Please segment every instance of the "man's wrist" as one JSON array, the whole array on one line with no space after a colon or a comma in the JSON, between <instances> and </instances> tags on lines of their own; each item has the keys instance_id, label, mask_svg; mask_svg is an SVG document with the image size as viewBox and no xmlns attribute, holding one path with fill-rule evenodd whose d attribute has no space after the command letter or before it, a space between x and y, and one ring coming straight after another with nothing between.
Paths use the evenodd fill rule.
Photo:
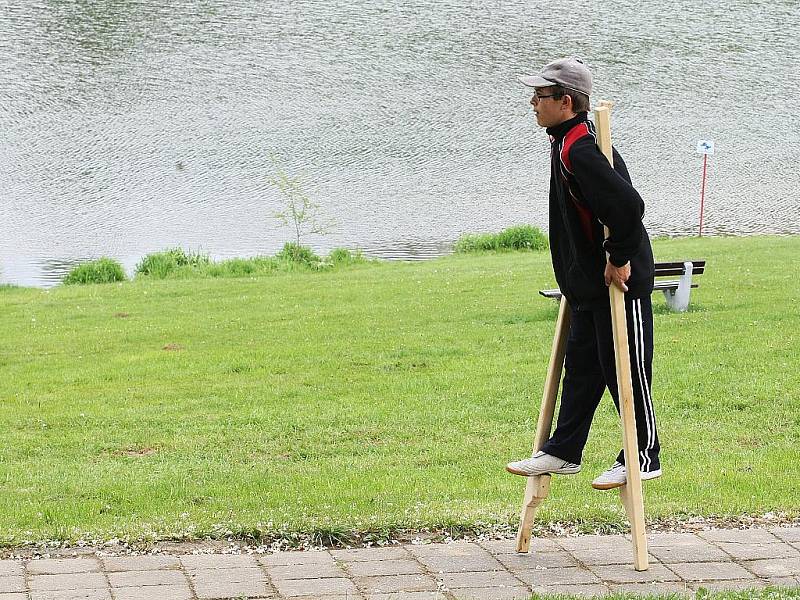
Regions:
<instances>
[{"instance_id":1,"label":"man's wrist","mask_svg":"<svg viewBox=\"0 0 800 600\"><path fill-rule=\"evenodd\" d=\"M619 257L610 256L609 261L614 267L619 268L624 267L630 261L622 259L617 258Z\"/></svg>"}]
</instances>

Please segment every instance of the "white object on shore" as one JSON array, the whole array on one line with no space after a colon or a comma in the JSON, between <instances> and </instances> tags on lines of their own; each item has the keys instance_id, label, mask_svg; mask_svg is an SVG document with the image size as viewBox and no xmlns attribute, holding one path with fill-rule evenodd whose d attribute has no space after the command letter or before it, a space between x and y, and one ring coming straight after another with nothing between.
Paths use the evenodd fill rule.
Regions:
<instances>
[{"instance_id":1,"label":"white object on shore","mask_svg":"<svg viewBox=\"0 0 800 600\"><path fill-rule=\"evenodd\" d=\"M706 140L700 139L697 144L697 154L712 155L714 154L714 140Z\"/></svg>"}]
</instances>

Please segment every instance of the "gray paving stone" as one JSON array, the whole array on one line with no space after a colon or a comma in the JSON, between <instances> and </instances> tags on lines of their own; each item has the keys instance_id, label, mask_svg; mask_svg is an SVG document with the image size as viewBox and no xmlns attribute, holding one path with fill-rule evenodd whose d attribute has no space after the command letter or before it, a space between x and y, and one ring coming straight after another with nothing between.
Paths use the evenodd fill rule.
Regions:
<instances>
[{"instance_id":1,"label":"gray paving stone","mask_svg":"<svg viewBox=\"0 0 800 600\"><path fill-rule=\"evenodd\" d=\"M730 562L707 562L705 563L680 563L670 564L669 567L685 581L707 581L724 580L747 579L754 579L753 575L742 567L737 564Z\"/></svg>"},{"instance_id":2,"label":"gray paving stone","mask_svg":"<svg viewBox=\"0 0 800 600\"><path fill-rule=\"evenodd\" d=\"M609 550L619 549L628 550L632 553L632 542L624 536L620 535L588 535L584 536L560 538L557 539L559 545L567 551L580 550L587 550L599 548L603 548Z\"/></svg>"},{"instance_id":3,"label":"gray paving stone","mask_svg":"<svg viewBox=\"0 0 800 600\"><path fill-rule=\"evenodd\" d=\"M305 564L335 565L335 561L331 555L326 551L293 551L289 552L281 552L259 557L258 562L268 567L275 566L302 565Z\"/></svg>"},{"instance_id":4,"label":"gray paving stone","mask_svg":"<svg viewBox=\"0 0 800 600\"><path fill-rule=\"evenodd\" d=\"M26 568L29 574L33 575L48 574L63 574L93 572L100 572L101 568L101 564L97 559L89 558L69 558L67 559L45 559L31 560L26 564Z\"/></svg>"},{"instance_id":5,"label":"gray paving stone","mask_svg":"<svg viewBox=\"0 0 800 600\"><path fill-rule=\"evenodd\" d=\"M352 581L346 578L322 578L316 579L274 580L273 584L280 594L286 597L309 596L315 597L325 595L354 595L359 593Z\"/></svg>"},{"instance_id":6,"label":"gray paving stone","mask_svg":"<svg viewBox=\"0 0 800 600\"><path fill-rule=\"evenodd\" d=\"M191 581L207 580L211 580L237 582L262 581L266 581L266 577L263 571L259 566L253 567L240 567L221 570L213 569L188 570L187 572Z\"/></svg>"},{"instance_id":7,"label":"gray paving stone","mask_svg":"<svg viewBox=\"0 0 800 600\"><path fill-rule=\"evenodd\" d=\"M312 579L338 577L345 577L348 575L332 560L330 564L326 563L296 564L268 567L268 574L274 579Z\"/></svg>"},{"instance_id":8,"label":"gray paving stone","mask_svg":"<svg viewBox=\"0 0 800 600\"><path fill-rule=\"evenodd\" d=\"M402 546L388 546L390 547L364 548L337 550L331 550L330 553L335 559L348 562L409 559L409 552Z\"/></svg>"},{"instance_id":9,"label":"gray paving stone","mask_svg":"<svg viewBox=\"0 0 800 600\"><path fill-rule=\"evenodd\" d=\"M631 544L626 548L617 547L607 548L602 547L590 549L575 549L570 552L580 563L587 565L619 565L632 564L634 557L633 548ZM653 560L652 556L649 560Z\"/></svg>"},{"instance_id":10,"label":"gray paving stone","mask_svg":"<svg viewBox=\"0 0 800 600\"><path fill-rule=\"evenodd\" d=\"M80 573L74 574L70 574L35 575L30 578L29 586L31 591L75 590L80 589L107 589L108 584L103 573Z\"/></svg>"},{"instance_id":11,"label":"gray paving stone","mask_svg":"<svg viewBox=\"0 0 800 600\"><path fill-rule=\"evenodd\" d=\"M212 554L200 554L196 555L186 555L180 556L181 563L188 569L213 569L252 568L257 567L256 559L250 555L234 555Z\"/></svg>"},{"instance_id":12,"label":"gray paving stone","mask_svg":"<svg viewBox=\"0 0 800 600\"><path fill-rule=\"evenodd\" d=\"M354 594L338 595L328 595L328 594L308 596L298 596L292 597L292 600L363 600L365 597L357 593Z\"/></svg>"},{"instance_id":13,"label":"gray paving stone","mask_svg":"<svg viewBox=\"0 0 800 600\"><path fill-rule=\"evenodd\" d=\"M800 552L789 544L781 542L768 544L752 543L728 542L718 542L719 547L732 556L737 560L751 560L781 558L800 558Z\"/></svg>"},{"instance_id":14,"label":"gray paving stone","mask_svg":"<svg viewBox=\"0 0 800 600\"><path fill-rule=\"evenodd\" d=\"M116 600L192 600L192 595L191 591L187 585L181 586L158 586L132 587L122 588L115 590L114 595Z\"/></svg>"},{"instance_id":15,"label":"gray paving stone","mask_svg":"<svg viewBox=\"0 0 800 600\"><path fill-rule=\"evenodd\" d=\"M797 577L800 573L800 558L780 558L778 559L771 559L748 561L742 563L748 570L761 577Z\"/></svg>"},{"instance_id":16,"label":"gray paving stone","mask_svg":"<svg viewBox=\"0 0 800 600\"><path fill-rule=\"evenodd\" d=\"M757 579L738 579L734 580L706 581L708 582L689 584L692 589L696 591L702 589L714 592L722 591L737 590L763 589L767 585L765 581Z\"/></svg>"},{"instance_id":17,"label":"gray paving stone","mask_svg":"<svg viewBox=\"0 0 800 600\"><path fill-rule=\"evenodd\" d=\"M767 579L768 585L779 587L795 587L800 585L800 580L796 577L772 577Z\"/></svg>"},{"instance_id":18,"label":"gray paving stone","mask_svg":"<svg viewBox=\"0 0 800 600\"><path fill-rule=\"evenodd\" d=\"M387 593L406 591L437 591L438 587L433 579L426 575L414 574L416 575L398 575L371 577L358 577L354 579L358 587L363 590L366 594Z\"/></svg>"},{"instance_id":19,"label":"gray paving stone","mask_svg":"<svg viewBox=\"0 0 800 600\"><path fill-rule=\"evenodd\" d=\"M448 600L442 592L422 591L416 592L407 592L385 593L371 594L367 596L367 600ZM349 599L345 599L343 596L342 600L351 600Z\"/></svg>"},{"instance_id":20,"label":"gray paving stone","mask_svg":"<svg viewBox=\"0 0 800 600\"><path fill-rule=\"evenodd\" d=\"M636 571L632 565L605 565L591 566L590 568L603 582L620 584L629 583L638 583L661 582L678 581L680 578L664 565L651 563L647 571Z\"/></svg>"},{"instance_id":21,"label":"gray paving stone","mask_svg":"<svg viewBox=\"0 0 800 600\"><path fill-rule=\"evenodd\" d=\"M355 593L356 594L338 595L328 595L328 594L308 596L300 596L292 597L292 600L363 600L364 598L361 594Z\"/></svg>"},{"instance_id":22,"label":"gray paving stone","mask_svg":"<svg viewBox=\"0 0 800 600\"><path fill-rule=\"evenodd\" d=\"M391 560L365 561L361 561L349 563L348 570L352 576L375 576L394 575L421 574L424 572L422 566L414 560L408 559L402 560Z\"/></svg>"},{"instance_id":23,"label":"gray paving stone","mask_svg":"<svg viewBox=\"0 0 800 600\"><path fill-rule=\"evenodd\" d=\"M74 590L59 590L37 591L31 592L31 600L111 600L111 592L107 589L78 589Z\"/></svg>"},{"instance_id":24,"label":"gray paving stone","mask_svg":"<svg viewBox=\"0 0 800 600\"><path fill-rule=\"evenodd\" d=\"M494 557L486 551L481 550L482 554L474 554L462 556L447 555L441 556L430 555L418 557L418 560L430 570L435 573L444 572L448 573L482 571L503 570L503 565Z\"/></svg>"},{"instance_id":25,"label":"gray paving stone","mask_svg":"<svg viewBox=\"0 0 800 600\"><path fill-rule=\"evenodd\" d=\"M649 596L658 595L665 595L676 594L689 596L692 595L692 591L684 582L653 582L651 583L637 583L615 584L610 585L612 591L618 593L625 593Z\"/></svg>"},{"instance_id":26,"label":"gray paving stone","mask_svg":"<svg viewBox=\"0 0 800 600\"><path fill-rule=\"evenodd\" d=\"M463 588L455 589L451 591L452 596L458 600L528 600L532 594L527 587L507 587L503 588L497 587L491 587L489 588Z\"/></svg>"},{"instance_id":27,"label":"gray paving stone","mask_svg":"<svg viewBox=\"0 0 800 600\"><path fill-rule=\"evenodd\" d=\"M751 528L753 529L718 529L698 532L699 536L707 540L715 542L730 542L753 543L774 543L780 540L766 529Z\"/></svg>"},{"instance_id":28,"label":"gray paving stone","mask_svg":"<svg viewBox=\"0 0 800 600\"><path fill-rule=\"evenodd\" d=\"M513 571L522 570L529 570L539 568L566 567L573 566L579 566L574 557L565 551L560 550L556 552L543 552L535 554L517 554L497 555L496 558L508 569Z\"/></svg>"},{"instance_id":29,"label":"gray paving stone","mask_svg":"<svg viewBox=\"0 0 800 600\"><path fill-rule=\"evenodd\" d=\"M19 561L11 560L0 560L0 577L10 576L15 575L24 575L24 568L23 564Z\"/></svg>"},{"instance_id":30,"label":"gray paving stone","mask_svg":"<svg viewBox=\"0 0 800 600\"><path fill-rule=\"evenodd\" d=\"M776 527L768 530L774 535L785 542L800 542L800 527Z\"/></svg>"},{"instance_id":31,"label":"gray paving stone","mask_svg":"<svg viewBox=\"0 0 800 600\"><path fill-rule=\"evenodd\" d=\"M564 568L557 568L539 569L528 571L520 571L514 574L527 585L540 587L544 586L577 585L601 583L595 574L588 570L582 567L566 567Z\"/></svg>"},{"instance_id":32,"label":"gray paving stone","mask_svg":"<svg viewBox=\"0 0 800 600\"><path fill-rule=\"evenodd\" d=\"M107 572L132 571L146 571L168 569L180 569L181 565L179 559L174 556L152 555L137 556L105 557L102 560L104 568Z\"/></svg>"},{"instance_id":33,"label":"gray paving stone","mask_svg":"<svg viewBox=\"0 0 800 600\"><path fill-rule=\"evenodd\" d=\"M0 592L0 600L28 600L28 595L25 593L4 593Z\"/></svg>"},{"instance_id":34,"label":"gray paving stone","mask_svg":"<svg viewBox=\"0 0 800 600\"><path fill-rule=\"evenodd\" d=\"M658 560L664 563L725 561L730 560L730 556L721 549L715 545L702 539L695 537L693 541L680 542L673 545L661 546L649 546L649 553Z\"/></svg>"},{"instance_id":35,"label":"gray paving stone","mask_svg":"<svg viewBox=\"0 0 800 600\"><path fill-rule=\"evenodd\" d=\"M371 594L366 596L366 600L447 600L447 597L441 592L435 592L426 591L422 592L394 592L390 594Z\"/></svg>"},{"instance_id":36,"label":"gray paving stone","mask_svg":"<svg viewBox=\"0 0 800 600\"><path fill-rule=\"evenodd\" d=\"M562 549L553 538L532 538L530 544L530 553L516 553L516 539L494 540L478 541L479 545L490 552L497 555L504 554L534 554L544 552L548 552L561 551Z\"/></svg>"},{"instance_id":37,"label":"gray paving stone","mask_svg":"<svg viewBox=\"0 0 800 600\"><path fill-rule=\"evenodd\" d=\"M261 580L255 578L237 581L228 579L224 579L216 577L212 578L203 578L193 579L192 582L197 598L201 600L223 598L238 598L241 596L250 597L252 596L261 598L270 595L270 590L262 574ZM239 577L236 579L243 579Z\"/></svg>"},{"instance_id":38,"label":"gray paving stone","mask_svg":"<svg viewBox=\"0 0 800 600\"><path fill-rule=\"evenodd\" d=\"M583 584L581 585L555 585L544 587L536 587L533 591L537 593L550 595L555 594L560 594L583 597L594 597L608 595L610 592L609 588L602 584Z\"/></svg>"},{"instance_id":39,"label":"gray paving stone","mask_svg":"<svg viewBox=\"0 0 800 600\"><path fill-rule=\"evenodd\" d=\"M428 544L410 545L406 546L407 551L416 557L439 556L454 556L458 557L467 556L483 556L490 554L476 543L468 542L455 542L447 544Z\"/></svg>"},{"instance_id":40,"label":"gray paving stone","mask_svg":"<svg viewBox=\"0 0 800 600\"><path fill-rule=\"evenodd\" d=\"M113 588L175 585L179 586L187 583L186 577L183 572L174 570L155 570L151 571L134 571L114 572L108 573L109 580Z\"/></svg>"},{"instance_id":41,"label":"gray paving stone","mask_svg":"<svg viewBox=\"0 0 800 600\"><path fill-rule=\"evenodd\" d=\"M693 533L675 532L670 532L666 533L652 533L647 535L648 544L648 548L653 547L658 547L684 545L693 545L698 542L707 543L707 542Z\"/></svg>"},{"instance_id":42,"label":"gray paving stone","mask_svg":"<svg viewBox=\"0 0 800 600\"><path fill-rule=\"evenodd\" d=\"M522 586L522 582L506 571L479 571L481 572L461 573L451 573L439 575L437 579L443 583L448 589L452 590L460 588L482 588L505 587L517 587Z\"/></svg>"},{"instance_id":43,"label":"gray paving stone","mask_svg":"<svg viewBox=\"0 0 800 600\"><path fill-rule=\"evenodd\" d=\"M25 577L20 573L19 575L0 576L0 590L6 592L26 592Z\"/></svg>"}]
</instances>

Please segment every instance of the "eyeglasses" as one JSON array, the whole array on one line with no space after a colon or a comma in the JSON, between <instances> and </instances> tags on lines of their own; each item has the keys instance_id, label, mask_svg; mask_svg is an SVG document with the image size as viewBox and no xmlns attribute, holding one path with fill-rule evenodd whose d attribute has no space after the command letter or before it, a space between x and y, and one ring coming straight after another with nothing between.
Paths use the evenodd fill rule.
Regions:
<instances>
[{"instance_id":1,"label":"eyeglasses","mask_svg":"<svg viewBox=\"0 0 800 600\"><path fill-rule=\"evenodd\" d=\"M534 94L531 99L531 104L537 104L541 99L548 98L559 98L563 96L561 94L539 95L538 93L534 93Z\"/></svg>"}]
</instances>

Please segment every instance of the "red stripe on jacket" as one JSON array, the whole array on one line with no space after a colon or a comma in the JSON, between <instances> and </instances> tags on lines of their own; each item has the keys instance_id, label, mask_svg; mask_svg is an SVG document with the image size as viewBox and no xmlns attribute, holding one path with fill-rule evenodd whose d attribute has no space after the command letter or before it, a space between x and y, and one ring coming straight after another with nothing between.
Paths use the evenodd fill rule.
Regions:
<instances>
[{"instance_id":1,"label":"red stripe on jacket","mask_svg":"<svg viewBox=\"0 0 800 600\"><path fill-rule=\"evenodd\" d=\"M581 122L574 127L564 136L562 146L560 153L560 159L567 172L572 173L572 167L569 155L570 150L573 144L578 140L588 135L591 135L586 122ZM562 172L562 177L575 207L578 213L582 229L589 240L594 242L594 235L592 225L594 216L590 209L578 201L573 193L569 182Z\"/></svg>"}]
</instances>

